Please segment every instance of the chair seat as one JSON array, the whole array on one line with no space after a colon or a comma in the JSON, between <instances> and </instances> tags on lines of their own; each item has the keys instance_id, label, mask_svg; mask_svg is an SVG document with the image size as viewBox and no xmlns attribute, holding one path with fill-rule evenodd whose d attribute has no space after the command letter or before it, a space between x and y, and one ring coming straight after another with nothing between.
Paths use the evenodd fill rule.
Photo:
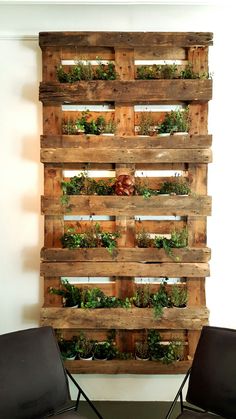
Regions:
<instances>
[{"instance_id":1,"label":"chair seat","mask_svg":"<svg viewBox=\"0 0 236 419\"><path fill-rule=\"evenodd\" d=\"M176 419L224 419L223 417L214 415L210 413L204 413L189 411L185 411L179 415Z\"/></svg>"}]
</instances>

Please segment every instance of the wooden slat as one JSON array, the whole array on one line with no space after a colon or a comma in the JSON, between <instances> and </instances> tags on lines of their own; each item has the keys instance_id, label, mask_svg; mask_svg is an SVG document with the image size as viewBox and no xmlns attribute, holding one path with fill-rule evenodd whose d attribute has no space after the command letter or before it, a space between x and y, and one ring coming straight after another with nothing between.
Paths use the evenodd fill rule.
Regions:
<instances>
[{"instance_id":1,"label":"wooden slat","mask_svg":"<svg viewBox=\"0 0 236 419\"><path fill-rule=\"evenodd\" d=\"M79 360L74 361L66 361L65 366L71 373L78 374L104 374L104 370L106 374L176 374L185 374L191 366L191 361L180 361L169 364L163 364L162 362L150 361L146 362L134 360L128 360L124 361L120 360L104 361L97 361L87 362Z\"/></svg>"},{"instance_id":2,"label":"wooden slat","mask_svg":"<svg viewBox=\"0 0 236 419\"><path fill-rule=\"evenodd\" d=\"M168 59L175 60L186 60L187 57L186 48L180 47L169 47L155 46L157 47L150 45L152 46L140 47L135 47L134 51L134 55L136 60L170 60Z\"/></svg>"},{"instance_id":3,"label":"wooden slat","mask_svg":"<svg viewBox=\"0 0 236 419\"><path fill-rule=\"evenodd\" d=\"M82 81L71 84L67 83L49 83L41 82L40 87L40 99L44 104L63 103L92 103L110 101L135 103L137 102L142 103L146 102L153 103L157 103L161 101L207 101L212 98L212 80L189 80L134 80L128 81L124 80L104 81Z\"/></svg>"},{"instance_id":4,"label":"wooden slat","mask_svg":"<svg viewBox=\"0 0 236 419\"><path fill-rule=\"evenodd\" d=\"M39 44L41 48L48 46L83 46L92 47L96 46L103 47L122 47L126 48L139 46L137 47L163 46L173 47L174 46L186 47L200 45L198 46L212 45L213 34L210 32L109 32L39 32Z\"/></svg>"},{"instance_id":5,"label":"wooden slat","mask_svg":"<svg viewBox=\"0 0 236 419\"><path fill-rule=\"evenodd\" d=\"M51 262L55 261L62 262L70 261L72 262L79 261L83 262L88 261L93 261L128 262L132 261L135 262L141 261L158 262L170 262L170 258L163 249L145 248L118 248L111 255L105 248L85 249L70 249L48 248L43 248L41 251L41 258L45 261ZM181 249L173 249L173 257L176 258L183 263L190 262L205 262L209 261L211 253L209 248L185 248Z\"/></svg>"},{"instance_id":6,"label":"wooden slat","mask_svg":"<svg viewBox=\"0 0 236 419\"><path fill-rule=\"evenodd\" d=\"M212 143L212 135L207 135L191 136L187 135L181 136L172 135L164 138L155 136L148 137L138 136L109 136L111 137L100 135L101 136L91 135L64 135L52 136L41 135L41 148L71 148L104 149L102 148L111 149L116 149L122 147L125 149L176 149L206 149L210 147Z\"/></svg>"},{"instance_id":7,"label":"wooden slat","mask_svg":"<svg viewBox=\"0 0 236 419\"><path fill-rule=\"evenodd\" d=\"M106 276L110 277L114 276L133 277L137 276L144 277L204 277L209 276L209 265L206 263L181 263L183 262L175 263L161 263L123 262L117 262L113 263L109 262L41 262L41 275L50 277L57 276L88 276L101 277Z\"/></svg>"},{"instance_id":8,"label":"wooden slat","mask_svg":"<svg viewBox=\"0 0 236 419\"><path fill-rule=\"evenodd\" d=\"M162 317L159 320L154 317L153 309L141 309L137 308L127 309L90 309L56 308L41 308L40 322L41 326L50 325L55 328L86 329L115 329L119 330L152 329L184 329L199 330L202 326L207 324L208 320L208 310L204 307L200 307L191 309L185 308L164 308Z\"/></svg>"},{"instance_id":9,"label":"wooden slat","mask_svg":"<svg viewBox=\"0 0 236 419\"><path fill-rule=\"evenodd\" d=\"M187 162L194 163L210 163L212 159L211 150L205 149L164 149L160 150L152 149L129 149L125 148L113 149L99 149L99 154L96 148L90 149L60 148L50 148L41 150L41 162L48 163L58 163L60 162L65 163L90 162L113 163L146 163L151 162L172 163L183 163Z\"/></svg>"},{"instance_id":10,"label":"wooden slat","mask_svg":"<svg viewBox=\"0 0 236 419\"><path fill-rule=\"evenodd\" d=\"M145 199L141 196L133 196L129 197L123 196L81 196L70 196L68 205L62 205L60 198L44 196L42 198L42 213L46 215L68 214L85 215L142 215L172 215L177 216L190 215L194 216L211 214L211 197L207 196L156 196Z\"/></svg>"}]
</instances>

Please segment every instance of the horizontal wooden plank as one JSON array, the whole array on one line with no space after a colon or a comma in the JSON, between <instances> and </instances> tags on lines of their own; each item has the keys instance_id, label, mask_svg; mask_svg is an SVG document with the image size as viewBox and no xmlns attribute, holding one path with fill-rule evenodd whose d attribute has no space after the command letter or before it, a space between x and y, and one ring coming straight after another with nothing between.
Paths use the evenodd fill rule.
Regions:
<instances>
[{"instance_id":1,"label":"horizontal wooden plank","mask_svg":"<svg viewBox=\"0 0 236 419\"><path fill-rule=\"evenodd\" d=\"M80 262L90 261L92 262L97 261L104 262L108 261L113 262L131 262L129 261L137 262L141 261L158 262L169 262L170 258L166 253L164 249L146 248L119 248L114 251L112 255L105 248L83 249L71 249L49 248L43 248L41 251L41 257L43 261L48 262ZM176 258L183 263L190 262L205 262L209 261L211 254L210 248L183 248L181 249L173 249L173 257Z\"/></svg>"},{"instance_id":2,"label":"horizontal wooden plank","mask_svg":"<svg viewBox=\"0 0 236 419\"><path fill-rule=\"evenodd\" d=\"M40 322L41 326L50 325L57 329L63 328L78 329L115 329L124 330L147 329L181 329L198 330L208 323L209 310L205 307L189 308L164 308L162 317L159 320L154 317L153 309L142 309L138 308L124 309L117 308L109 309L86 309L64 308L42 308L40 314Z\"/></svg>"},{"instance_id":3,"label":"horizontal wooden plank","mask_svg":"<svg viewBox=\"0 0 236 419\"><path fill-rule=\"evenodd\" d=\"M99 149L99 154L97 148L89 149L59 148L41 149L41 162L46 163L79 163L84 162L117 163L143 163L154 162L167 163L171 162L175 163L210 163L212 160L212 154L210 149L164 149L160 150L152 149L127 149L123 148L113 149Z\"/></svg>"},{"instance_id":4,"label":"horizontal wooden plank","mask_svg":"<svg viewBox=\"0 0 236 419\"><path fill-rule=\"evenodd\" d=\"M49 83L41 82L40 87L40 93L39 98L44 104L81 103L95 103L108 101L124 103L142 103L146 102L153 103L170 100L175 101L209 101L212 97L212 80L189 80L132 80L128 81L116 80L100 81L102 80L82 81L70 84L54 82Z\"/></svg>"},{"instance_id":5,"label":"horizontal wooden plank","mask_svg":"<svg viewBox=\"0 0 236 419\"><path fill-rule=\"evenodd\" d=\"M182 216L186 215L197 216L201 215L206 216L211 214L211 197L202 195L196 196L155 196L145 199L141 196L133 196L129 197L125 196L85 196L82 195L78 196L69 196L69 201L67 205L62 205L60 197L44 196L42 198L42 214L47 215L69 214L74 215L124 215L128 216L133 215L167 215Z\"/></svg>"},{"instance_id":6,"label":"horizontal wooden plank","mask_svg":"<svg viewBox=\"0 0 236 419\"><path fill-rule=\"evenodd\" d=\"M194 136L186 135L173 135L166 137L151 136L149 137L139 136L123 137L119 136L73 135L63 135L53 136L41 135L41 148L68 148L105 149L118 149L116 148L133 149L205 149L210 147L212 143L212 135L192 135Z\"/></svg>"},{"instance_id":7,"label":"horizontal wooden plank","mask_svg":"<svg viewBox=\"0 0 236 419\"><path fill-rule=\"evenodd\" d=\"M150 361L146 362L134 360L126 360L95 361L89 362L78 360L73 361L68 361L64 362L65 366L67 370L74 374L141 374L185 374L191 366L191 361L180 361L169 364L163 364L162 362L154 361Z\"/></svg>"},{"instance_id":8,"label":"horizontal wooden plank","mask_svg":"<svg viewBox=\"0 0 236 419\"><path fill-rule=\"evenodd\" d=\"M132 262L53 262L41 262L40 274L46 277L61 276L86 276L101 277L106 276L110 277L114 276L131 277L176 277L206 277L210 275L208 263L174 263Z\"/></svg>"},{"instance_id":9,"label":"horizontal wooden plank","mask_svg":"<svg viewBox=\"0 0 236 419\"><path fill-rule=\"evenodd\" d=\"M139 47L146 46L144 47L167 46L178 46L182 47L199 46L208 46L213 44L213 34L210 32L108 32L74 32L39 32L39 44L41 48L48 46L72 46L76 45L78 47L83 46L91 47L95 46L104 47L120 47L129 48L138 46Z\"/></svg>"},{"instance_id":10,"label":"horizontal wooden plank","mask_svg":"<svg viewBox=\"0 0 236 419\"><path fill-rule=\"evenodd\" d=\"M186 60L187 58L187 52L186 48L182 47L170 47L156 46L150 45L152 46L140 47L135 47L134 52L134 56L136 60Z\"/></svg>"}]
</instances>

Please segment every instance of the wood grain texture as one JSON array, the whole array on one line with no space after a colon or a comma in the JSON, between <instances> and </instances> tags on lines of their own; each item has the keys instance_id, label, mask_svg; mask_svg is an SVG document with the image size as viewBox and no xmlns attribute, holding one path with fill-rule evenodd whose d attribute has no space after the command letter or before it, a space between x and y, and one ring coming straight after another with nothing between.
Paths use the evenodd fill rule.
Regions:
<instances>
[{"instance_id":1,"label":"wood grain texture","mask_svg":"<svg viewBox=\"0 0 236 419\"><path fill-rule=\"evenodd\" d=\"M167 46L169 47L178 46L182 47L212 45L213 34L210 32L111 32L39 32L39 44L41 48L48 46L75 46L73 45L91 47L95 46L104 47L122 47L126 48L131 47L140 47L144 46L146 47Z\"/></svg>"},{"instance_id":2,"label":"wood grain texture","mask_svg":"<svg viewBox=\"0 0 236 419\"><path fill-rule=\"evenodd\" d=\"M133 196L129 197L123 196L85 196L82 195L78 196L70 196L68 205L62 205L60 198L44 196L42 198L42 213L46 215L68 214L73 215L75 214L80 215L127 215L167 215L182 216L187 215L196 216L201 215L205 216L211 214L211 197L207 196L161 196L161 195L152 197L145 199L141 196Z\"/></svg>"},{"instance_id":3,"label":"wood grain texture","mask_svg":"<svg viewBox=\"0 0 236 419\"><path fill-rule=\"evenodd\" d=\"M76 374L104 374L104 370L108 374L185 374L191 366L191 361L179 361L168 365L161 362L155 361L150 361L146 362L134 360L127 360L97 361L87 362L79 360L74 361L67 361L64 363L66 368L72 373Z\"/></svg>"},{"instance_id":4,"label":"wood grain texture","mask_svg":"<svg viewBox=\"0 0 236 419\"><path fill-rule=\"evenodd\" d=\"M197 135L189 136L191 135L177 136L173 135L165 137L152 136L148 137L140 136L128 136L125 133L125 136L109 136L111 137L100 135L99 136L93 135L41 135L41 149L54 148L68 148L91 149L115 149L120 148L132 150L136 149L208 149L212 143L212 135Z\"/></svg>"},{"instance_id":5,"label":"wood grain texture","mask_svg":"<svg viewBox=\"0 0 236 419\"><path fill-rule=\"evenodd\" d=\"M125 148L113 149L100 149L98 154L96 148L92 149L59 148L50 148L41 150L41 162L46 163L70 163L85 162L118 163L146 163L150 162L161 163L187 163L185 162L194 163L201 163L205 164L212 162L212 155L211 150L205 149L164 149L160 150L150 149L129 149Z\"/></svg>"},{"instance_id":6,"label":"wood grain texture","mask_svg":"<svg viewBox=\"0 0 236 419\"><path fill-rule=\"evenodd\" d=\"M142 309L138 308L126 309L86 309L64 308L41 308L40 325L42 326L50 325L55 328L86 329L115 329L119 330L152 329L184 329L199 330L203 325L207 324L208 318L208 311L205 307L191 308L193 309L183 308L164 308L162 317L159 320L154 317L153 309Z\"/></svg>"},{"instance_id":7,"label":"wood grain texture","mask_svg":"<svg viewBox=\"0 0 236 419\"><path fill-rule=\"evenodd\" d=\"M212 97L212 80L188 80L183 80L114 80L100 81L102 80L82 81L70 84L54 82L49 83L43 82L40 83L40 93L39 98L45 104L59 104L65 103L69 104L78 103L102 102L106 101L110 102L131 103L143 103L147 102L152 103L156 103L162 101L209 101Z\"/></svg>"},{"instance_id":8,"label":"wood grain texture","mask_svg":"<svg viewBox=\"0 0 236 419\"><path fill-rule=\"evenodd\" d=\"M97 261L104 262L137 262L141 261L154 262L170 262L170 258L166 253L164 249L146 248L117 248L111 255L105 248L83 249L71 249L49 248L43 248L41 251L41 257L43 261L50 262L84 262L89 261L93 262ZM190 262L195 263L208 262L210 258L211 252L209 248L185 248L181 249L173 249L173 258L178 258L178 261L183 263Z\"/></svg>"}]
</instances>

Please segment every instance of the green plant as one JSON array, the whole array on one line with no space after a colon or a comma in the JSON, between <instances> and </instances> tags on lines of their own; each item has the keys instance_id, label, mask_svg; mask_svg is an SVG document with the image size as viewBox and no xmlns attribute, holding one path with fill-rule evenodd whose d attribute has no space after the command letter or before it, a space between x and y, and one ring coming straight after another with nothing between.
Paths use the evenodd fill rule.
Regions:
<instances>
[{"instance_id":1,"label":"green plant","mask_svg":"<svg viewBox=\"0 0 236 419\"><path fill-rule=\"evenodd\" d=\"M146 284L142 286L138 286L133 297L132 298L134 305L140 308L144 308L149 306L150 302L150 291L149 284Z\"/></svg>"},{"instance_id":2,"label":"green plant","mask_svg":"<svg viewBox=\"0 0 236 419\"><path fill-rule=\"evenodd\" d=\"M189 114L189 107L187 107L183 110L172 110L171 112L167 113L166 114L164 119L157 127L157 133L159 134L164 133L168 133L173 134L177 132L188 132L189 128L190 121Z\"/></svg>"},{"instance_id":3,"label":"green plant","mask_svg":"<svg viewBox=\"0 0 236 419\"><path fill-rule=\"evenodd\" d=\"M171 304L175 307L179 307L181 308L186 306L187 302L187 290L186 286L182 286L174 284L172 287L172 289L170 295L170 300Z\"/></svg>"},{"instance_id":4,"label":"green plant","mask_svg":"<svg viewBox=\"0 0 236 419\"><path fill-rule=\"evenodd\" d=\"M95 287L90 289L86 288L83 289L81 299L81 308L88 308L92 309L101 308L118 308L116 307L128 308L132 305L131 304L127 296L126 300L122 300L114 296L106 296L102 290L98 288Z\"/></svg>"},{"instance_id":5,"label":"green plant","mask_svg":"<svg viewBox=\"0 0 236 419\"><path fill-rule=\"evenodd\" d=\"M80 307L81 299L81 290L77 287L72 284L71 285L67 279L62 279L61 282L61 286L59 289L52 287L49 288L49 293L58 295L62 296L63 300L63 305L66 307L71 307L79 305Z\"/></svg>"},{"instance_id":6,"label":"green plant","mask_svg":"<svg viewBox=\"0 0 236 419\"><path fill-rule=\"evenodd\" d=\"M150 233L148 233L143 227L138 233L136 239L137 246L140 248L148 248L152 246L153 240L154 239L151 239Z\"/></svg>"},{"instance_id":7,"label":"green plant","mask_svg":"<svg viewBox=\"0 0 236 419\"><path fill-rule=\"evenodd\" d=\"M173 362L177 361L182 358L182 353L183 345L181 341L171 341L167 344L160 344L160 358L164 364L169 364Z\"/></svg>"},{"instance_id":8,"label":"green plant","mask_svg":"<svg viewBox=\"0 0 236 419\"><path fill-rule=\"evenodd\" d=\"M179 231L175 230L171 232L171 237L169 238L162 236L156 236L154 240L154 245L158 248L164 248L165 251L167 255L173 258L177 261L180 259L175 259L173 255L173 248L182 248L187 247L188 241L188 232L186 228L183 229Z\"/></svg>"},{"instance_id":9,"label":"green plant","mask_svg":"<svg viewBox=\"0 0 236 419\"><path fill-rule=\"evenodd\" d=\"M78 175L74 176L68 181L62 181L61 184L64 196L69 195L78 195L82 194L89 195L110 195L114 194L114 179L110 178L106 180L101 179L97 180L88 177L86 170Z\"/></svg>"},{"instance_id":10,"label":"green plant","mask_svg":"<svg viewBox=\"0 0 236 419\"><path fill-rule=\"evenodd\" d=\"M144 199L147 199L151 197L151 196L155 196L159 194L159 192L158 190L149 188L149 187L145 178L136 178L135 185L135 193L144 197Z\"/></svg>"},{"instance_id":11,"label":"green plant","mask_svg":"<svg viewBox=\"0 0 236 419\"><path fill-rule=\"evenodd\" d=\"M161 66L159 65L153 64L155 65L142 65L137 67L137 79L157 79L161 78Z\"/></svg>"},{"instance_id":12,"label":"green plant","mask_svg":"<svg viewBox=\"0 0 236 419\"><path fill-rule=\"evenodd\" d=\"M140 117L139 130L139 134L142 135L150 135L154 132L153 131L154 120L152 115L151 112L142 112Z\"/></svg>"},{"instance_id":13,"label":"green plant","mask_svg":"<svg viewBox=\"0 0 236 419\"><path fill-rule=\"evenodd\" d=\"M61 237L61 241L63 248L84 248L103 247L107 248L108 252L112 254L114 250L117 246L117 238L121 235L118 231L110 233L111 232L106 232L102 231L99 223L95 223L95 226L92 222L89 226L84 233L75 232L74 228L69 228L67 232Z\"/></svg>"},{"instance_id":14,"label":"green plant","mask_svg":"<svg viewBox=\"0 0 236 419\"><path fill-rule=\"evenodd\" d=\"M148 332L147 340L149 349L150 356L152 360L158 360L160 357L160 351L159 347L161 336L160 338L160 333L156 330L149 329Z\"/></svg>"},{"instance_id":15,"label":"green plant","mask_svg":"<svg viewBox=\"0 0 236 419\"><path fill-rule=\"evenodd\" d=\"M94 350L95 346L95 341L87 338L84 333L81 333L79 336L77 344L77 351L80 358L89 358L93 357Z\"/></svg>"},{"instance_id":16,"label":"green plant","mask_svg":"<svg viewBox=\"0 0 236 419\"><path fill-rule=\"evenodd\" d=\"M166 287L166 280L168 280L168 278L166 278L160 285L160 286L159 290L155 293L151 295L151 306L153 307L154 311L154 315L156 318L160 318L162 316L164 307L168 307L170 306L170 302L168 293Z\"/></svg>"},{"instance_id":17,"label":"green plant","mask_svg":"<svg viewBox=\"0 0 236 419\"><path fill-rule=\"evenodd\" d=\"M181 177L174 177L169 181L165 181L161 186L160 191L159 189L159 194L163 194L182 195L189 195L191 191L191 190L186 180Z\"/></svg>"},{"instance_id":18,"label":"green plant","mask_svg":"<svg viewBox=\"0 0 236 419\"><path fill-rule=\"evenodd\" d=\"M193 70L193 65L190 63L188 63L185 67L180 73L180 78L183 79L208 79L212 76L210 74L206 72L198 73Z\"/></svg>"},{"instance_id":19,"label":"green plant","mask_svg":"<svg viewBox=\"0 0 236 419\"><path fill-rule=\"evenodd\" d=\"M114 344L112 340L108 339L106 341L102 342L96 342L94 350L94 358L99 359L105 359L110 360L115 358L117 354L117 349Z\"/></svg>"},{"instance_id":20,"label":"green plant","mask_svg":"<svg viewBox=\"0 0 236 419\"><path fill-rule=\"evenodd\" d=\"M62 134L69 135L75 135L77 132L77 128L75 124L75 121L71 119L65 120L65 118L62 122Z\"/></svg>"},{"instance_id":21,"label":"green plant","mask_svg":"<svg viewBox=\"0 0 236 419\"><path fill-rule=\"evenodd\" d=\"M172 64L165 64L161 66L161 78L166 79L174 79L179 78L178 71L178 66L174 63Z\"/></svg>"},{"instance_id":22,"label":"green plant","mask_svg":"<svg viewBox=\"0 0 236 419\"><path fill-rule=\"evenodd\" d=\"M77 347L78 341L76 336L74 336L70 339L67 340L65 339L61 336L58 340L58 345L63 359L73 359L76 357L77 353Z\"/></svg>"},{"instance_id":23,"label":"green plant","mask_svg":"<svg viewBox=\"0 0 236 419\"><path fill-rule=\"evenodd\" d=\"M145 341L136 342L135 345L135 354L137 358L142 359L149 359L150 355L149 350L149 346L147 340L143 340Z\"/></svg>"},{"instance_id":24,"label":"green plant","mask_svg":"<svg viewBox=\"0 0 236 419\"><path fill-rule=\"evenodd\" d=\"M106 63L108 64L103 64L98 58L97 65L93 67L90 61L86 60L79 60L81 59L75 61L75 65L68 71L65 71L62 65L57 66L57 78L60 83L72 83L83 80L91 80L95 79L100 80L113 80L117 78L117 74L115 70L115 65L111 62Z\"/></svg>"}]
</instances>

